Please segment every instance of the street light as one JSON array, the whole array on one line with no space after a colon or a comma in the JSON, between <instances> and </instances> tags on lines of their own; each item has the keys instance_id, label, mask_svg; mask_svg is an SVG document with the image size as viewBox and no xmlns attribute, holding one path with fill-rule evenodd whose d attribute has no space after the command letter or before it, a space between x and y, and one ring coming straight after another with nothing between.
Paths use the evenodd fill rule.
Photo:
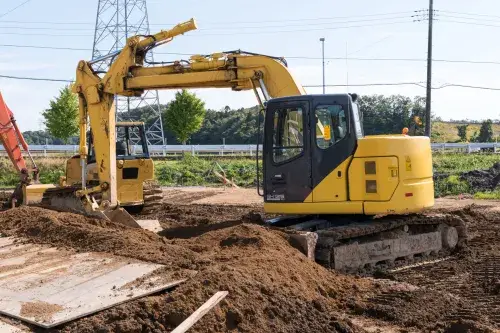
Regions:
<instances>
[{"instance_id":1,"label":"street light","mask_svg":"<svg viewBox=\"0 0 500 333\"><path fill-rule=\"evenodd\" d=\"M324 46L325 38L323 37L319 39L322 43L322 66L323 84L323 94L325 94L325 63L324 50Z\"/></svg>"}]
</instances>

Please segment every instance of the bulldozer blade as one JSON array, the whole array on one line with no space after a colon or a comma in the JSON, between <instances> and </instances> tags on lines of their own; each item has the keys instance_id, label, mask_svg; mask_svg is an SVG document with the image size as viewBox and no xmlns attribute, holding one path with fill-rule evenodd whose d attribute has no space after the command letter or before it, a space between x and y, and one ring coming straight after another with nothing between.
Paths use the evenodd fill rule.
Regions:
<instances>
[{"instance_id":1,"label":"bulldozer blade","mask_svg":"<svg viewBox=\"0 0 500 333\"><path fill-rule=\"evenodd\" d=\"M124 209L118 206L118 208L107 210L102 213L109 219L109 220L113 222L122 224L131 227L136 228L140 228L151 231L156 232L162 231L164 229L160 226L159 220L136 220Z\"/></svg>"},{"instance_id":2,"label":"bulldozer blade","mask_svg":"<svg viewBox=\"0 0 500 333\"><path fill-rule=\"evenodd\" d=\"M42 201L42 207L50 209L85 215L85 216L98 218L110 221L134 228L140 228L156 232L163 230L158 220L135 220L123 207L117 207L100 210L97 204L94 201L95 207L91 209L88 204L84 206L84 201L76 196L75 193L78 189L74 187L67 187L65 188L57 188L49 189L44 192L44 197Z\"/></svg>"},{"instance_id":3,"label":"bulldozer blade","mask_svg":"<svg viewBox=\"0 0 500 333\"><path fill-rule=\"evenodd\" d=\"M34 185L30 185L26 186L25 200L24 204L30 205L34 204L38 204L41 203L44 194L48 189L55 188L55 185L49 184L32 184Z\"/></svg>"}]
</instances>

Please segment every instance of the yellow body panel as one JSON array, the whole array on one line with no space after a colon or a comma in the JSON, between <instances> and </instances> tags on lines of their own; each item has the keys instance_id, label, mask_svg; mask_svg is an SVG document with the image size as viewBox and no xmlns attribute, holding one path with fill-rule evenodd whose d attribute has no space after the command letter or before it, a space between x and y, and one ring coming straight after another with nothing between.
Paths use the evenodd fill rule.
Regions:
<instances>
[{"instance_id":1,"label":"yellow body panel","mask_svg":"<svg viewBox=\"0 0 500 333\"><path fill-rule=\"evenodd\" d=\"M363 214L363 202L343 201L345 202L326 202L310 203L306 202L302 203L270 203L268 202L264 203L264 209L266 213L287 214Z\"/></svg>"},{"instance_id":2,"label":"yellow body panel","mask_svg":"<svg viewBox=\"0 0 500 333\"><path fill-rule=\"evenodd\" d=\"M143 186L144 182L154 178L154 167L152 159L135 159L133 160L118 160L116 173L117 183L117 192L118 202L120 206L126 206L139 205L144 203ZM66 171L66 185L73 185L81 182L81 173L80 160L75 158L67 160ZM96 163L92 163L87 165L87 181L99 181L99 176ZM137 179L123 179L123 173L121 170L124 168L138 168L138 175Z\"/></svg>"},{"instance_id":3,"label":"yellow body panel","mask_svg":"<svg viewBox=\"0 0 500 333\"><path fill-rule=\"evenodd\" d=\"M426 208L432 207L434 204L434 184L432 178L430 179L417 179L410 181L400 183L393 196L390 201L368 201L364 203L364 213L368 215L385 214L400 214L418 212ZM406 193L411 193L412 197L406 197Z\"/></svg>"},{"instance_id":4,"label":"yellow body panel","mask_svg":"<svg viewBox=\"0 0 500 333\"><path fill-rule=\"evenodd\" d=\"M118 195L118 201L120 206L126 206L142 204L144 203L143 187L144 181L151 180L154 178L154 170L153 161L150 159L138 159L136 160L123 160L118 161L117 179ZM139 171L137 179L123 179L121 169L123 168L138 168ZM122 161L124 165L120 165Z\"/></svg>"},{"instance_id":5,"label":"yellow body panel","mask_svg":"<svg viewBox=\"0 0 500 333\"><path fill-rule=\"evenodd\" d=\"M313 190L303 203L264 203L264 209L266 213L287 214L364 214L368 215L385 214L401 214L420 211L434 205L434 191L431 148L429 139L425 137L393 136L369 136L358 140L358 145L355 153L324 178ZM376 182L376 188L371 187L373 193L367 193L367 181L371 181L370 186ZM347 179L343 177L338 177L338 171L348 175Z\"/></svg>"},{"instance_id":6,"label":"yellow body panel","mask_svg":"<svg viewBox=\"0 0 500 333\"><path fill-rule=\"evenodd\" d=\"M25 191L24 200L23 204L29 205L30 204L36 204L41 202L44 192L48 189L56 187L54 186L56 185L48 184L32 184L34 185L29 185L25 187Z\"/></svg>"},{"instance_id":7,"label":"yellow body panel","mask_svg":"<svg viewBox=\"0 0 500 333\"><path fill-rule=\"evenodd\" d=\"M377 166L377 174L369 176L377 181L377 188L381 194L379 199L365 195L364 204L364 211L366 215L383 214L397 214L421 211L425 208L434 206L434 191L431 147L429 137L412 137L400 135L392 136L368 136L358 140L358 146L353 161L369 160L374 157L393 155L397 157L397 168L398 183L391 197L387 198L387 192L390 192L394 185L395 166L387 161L394 161L393 157L383 158L384 162ZM362 177L369 177L366 175L358 175L357 179L351 177L350 171L349 188L353 191L359 188Z\"/></svg>"},{"instance_id":8,"label":"yellow body panel","mask_svg":"<svg viewBox=\"0 0 500 333\"><path fill-rule=\"evenodd\" d=\"M313 190L310 195L306 198L305 202L343 202L348 200L347 175L347 171L352 158L350 157L342 163L318 184Z\"/></svg>"},{"instance_id":9,"label":"yellow body panel","mask_svg":"<svg viewBox=\"0 0 500 333\"><path fill-rule=\"evenodd\" d=\"M357 201L386 201L390 200L399 182L398 171L398 157L389 157L357 158L352 159L349 169L349 194L350 200ZM371 184L374 184L372 193L366 190ZM373 171L369 169L373 166Z\"/></svg>"}]
</instances>

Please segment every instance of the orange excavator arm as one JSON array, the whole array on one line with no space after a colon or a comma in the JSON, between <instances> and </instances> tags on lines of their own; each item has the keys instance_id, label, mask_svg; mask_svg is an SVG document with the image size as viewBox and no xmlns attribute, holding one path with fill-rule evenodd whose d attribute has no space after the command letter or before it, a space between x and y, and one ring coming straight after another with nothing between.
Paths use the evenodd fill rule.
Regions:
<instances>
[{"instance_id":1,"label":"orange excavator arm","mask_svg":"<svg viewBox=\"0 0 500 333\"><path fill-rule=\"evenodd\" d=\"M22 187L30 184L32 180L38 182L39 171L32 157L27 144L21 132L18 127L13 114L6 104L0 92L0 140L6 152L14 167L19 173L20 182L13 194L12 201L17 201L22 198ZM23 150L27 153L32 163L32 167L28 168L26 161L23 155ZM32 178L29 177L30 170L32 173Z\"/></svg>"}]
</instances>

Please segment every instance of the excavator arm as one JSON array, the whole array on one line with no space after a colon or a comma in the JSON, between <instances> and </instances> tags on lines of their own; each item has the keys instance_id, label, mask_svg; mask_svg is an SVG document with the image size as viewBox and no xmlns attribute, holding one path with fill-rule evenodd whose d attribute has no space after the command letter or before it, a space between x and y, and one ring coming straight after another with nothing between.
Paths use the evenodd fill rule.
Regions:
<instances>
[{"instance_id":1,"label":"excavator arm","mask_svg":"<svg viewBox=\"0 0 500 333\"><path fill-rule=\"evenodd\" d=\"M92 62L80 61L77 70L74 91L79 94L80 114L80 155L82 170L82 188L77 195L81 197L87 196L86 210L94 210L98 208L88 195L97 191L102 193L102 200L99 208L104 211L116 207L117 203L115 134L115 110L114 101L116 95L127 96L141 96L147 89L214 88L229 88L235 91L254 90L259 101L284 96L304 95L305 91L296 81L286 67L286 63L283 59L239 51L192 56L188 61L178 61L167 63L157 63L151 67L144 67L145 55L151 49L168 42L178 35L196 29L196 23L192 19L169 30L150 36L137 36L129 38L124 49ZM89 122L94 141L99 144L94 145L98 169L100 186L87 189L85 180L88 148L86 134ZM102 78L92 68L93 64L107 58L114 60L106 74ZM261 91L261 96L258 91L259 87Z\"/></svg>"},{"instance_id":2,"label":"excavator arm","mask_svg":"<svg viewBox=\"0 0 500 333\"><path fill-rule=\"evenodd\" d=\"M0 95L0 141L19 176L19 183L10 199L10 204L14 205L18 202L22 202L25 197L25 187L31 183L31 181L38 182L39 171L32 157L27 144L21 132L18 127L13 114L6 104L1 94ZM26 152L31 160L32 166L28 168L22 149ZM33 176L30 179L30 170Z\"/></svg>"}]
</instances>

